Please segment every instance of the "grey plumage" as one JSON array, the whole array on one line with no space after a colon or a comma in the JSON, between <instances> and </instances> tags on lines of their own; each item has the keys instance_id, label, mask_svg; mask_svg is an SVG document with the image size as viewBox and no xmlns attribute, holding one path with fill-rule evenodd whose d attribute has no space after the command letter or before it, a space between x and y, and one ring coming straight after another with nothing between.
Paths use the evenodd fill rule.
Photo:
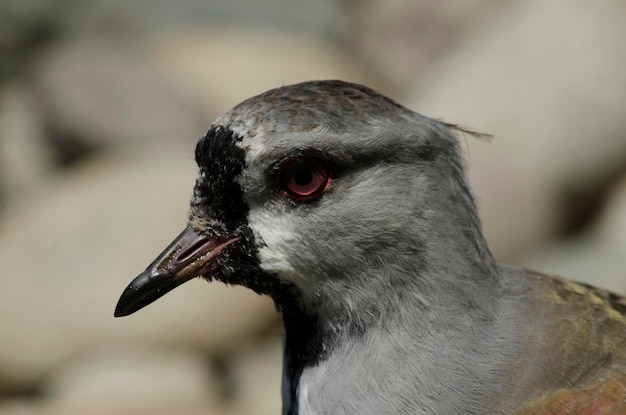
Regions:
<instances>
[{"instance_id":1,"label":"grey plumage","mask_svg":"<svg viewBox=\"0 0 626 415\"><path fill-rule=\"evenodd\" d=\"M337 81L318 81L277 88L243 102L217 120L195 150L200 171L192 199L188 229L123 293L115 315L131 314L194 275L245 286L272 297L283 317L285 328L285 364L283 378L283 414L507 414L533 409L532 402L562 388L592 385L617 370L621 383L626 352L617 351L626 337L619 300L597 290L594 301L588 288L499 265L495 262L482 235L476 207L467 184L454 130L445 124L420 115L363 86ZM598 344L581 341L564 346L547 339L555 327L568 324L570 313L588 314L605 312L607 317L597 324L614 324ZM327 184L301 200L282 188L281 175L294 159L305 176L288 178L306 187L319 176ZM567 351L583 356L600 356L579 362L565 357ZM574 296L556 295L560 291L590 297L582 302ZM577 325L564 329L569 339L579 329Z\"/></svg>"}]
</instances>

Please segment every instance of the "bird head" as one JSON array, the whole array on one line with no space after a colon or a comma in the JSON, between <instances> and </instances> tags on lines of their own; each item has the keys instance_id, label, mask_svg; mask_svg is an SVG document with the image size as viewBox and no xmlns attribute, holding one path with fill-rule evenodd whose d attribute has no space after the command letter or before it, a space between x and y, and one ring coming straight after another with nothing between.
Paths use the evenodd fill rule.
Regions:
<instances>
[{"instance_id":1,"label":"bird head","mask_svg":"<svg viewBox=\"0 0 626 415\"><path fill-rule=\"evenodd\" d=\"M472 198L465 182L456 139L447 125L420 115L364 86L338 81L313 81L275 89L244 101L216 120L196 146L195 157L199 170L191 200L187 227L123 293L115 311L116 316L128 315L142 308L184 282L197 277L245 286L272 297L279 308L319 309L350 306L360 301L376 301L408 284L430 285L428 279L419 277L429 268L454 266L476 252L489 256L484 250ZM468 249L465 239L474 241Z\"/></svg>"}]
</instances>

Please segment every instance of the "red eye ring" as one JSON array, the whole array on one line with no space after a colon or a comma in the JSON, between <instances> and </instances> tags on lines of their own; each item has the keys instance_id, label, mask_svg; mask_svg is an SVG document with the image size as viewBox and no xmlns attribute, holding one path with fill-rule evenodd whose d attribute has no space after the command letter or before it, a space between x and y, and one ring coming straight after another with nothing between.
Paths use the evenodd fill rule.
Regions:
<instances>
[{"instance_id":1,"label":"red eye ring","mask_svg":"<svg viewBox=\"0 0 626 415\"><path fill-rule=\"evenodd\" d=\"M287 160L281 164L276 175L276 179L277 187L282 191L284 195L293 200L301 203L310 202L317 199L322 196L329 187L332 181L332 166L330 162L324 158L307 155L300 155Z\"/></svg>"}]
</instances>

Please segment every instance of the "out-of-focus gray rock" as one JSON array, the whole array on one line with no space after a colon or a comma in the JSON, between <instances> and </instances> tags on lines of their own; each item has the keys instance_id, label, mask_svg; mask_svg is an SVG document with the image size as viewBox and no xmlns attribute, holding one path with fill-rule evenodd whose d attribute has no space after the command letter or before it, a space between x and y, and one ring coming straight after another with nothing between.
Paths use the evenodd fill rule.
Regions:
<instances>
[{"instance_id":1,"label":"out-of-focus gray rock","mask_svg":"<svg viewBox=\"0 0 626 415\"><path fill-rule=\"evenodd\" d=\"M122 146L138 141L148 145L161 145L165 142L177 140L190 145L202 134L215 114L213 107L201 108L158 76L154 69L142 59L143 47L138 41L124 41L92 37L83 37L78 40L58 43L39 59L33 75L39 100L54 142L61 151L73 145L83 145L89 147L98 147L115 145Z\"/></svg>"},{"instance_id":2,"label":"out-of-focus gray rock","mask_svg":"<svg viewBox=\"0 0 626 415\"><path fill-rule=\"evenodd\" d=\"M56 17L60 7L60 1L53 2L46 0L25 0L21 1L0 1L0 79L6 76L12 77L21 73L23 69L22 67L34 51L51 37L58 29L58 21Z\"/></svg>"},{"instance_id":3,"label":"out-of-focus gray rock","mask_svg":"<svg viewBox=\"0 0 626 415\"><path fill-rule=\"evenodd\" d=\"M301 33L255 29L237 26L221 29L185 31L150 38L150 43L145 42L144 50L149 63L158 73L203 107L212 105L225 111L241 101L266 90L288 84L315 79L344 79L380 87L370 74L334 44Z\"/></svg>"},{"instance_id":4,"label":"out-of-focus gray rock","mask_svg":"<svg viewBox=\"0 0 626 415\"><path fill-rule=\"evenodd\" d=\"M21 399L17 398L18 399L8 399L0 401L0 415L47 415L52 413L40 402L32 402L32 400Z\"/></svg>"},{"instance_id":5,"label":"out-of-focus gray rock","mask_svg":"<svg viewBox=\"0 0 626 415\"><path fill-rule=\"evenodd\" d=\"M81 351L112 341L179 345L224 353L235 343L243 341L249 333L276 319L271 301L246 290L198 280L187 283L154 304L131 317L115 320L112 315L117 299L130 280L148 265L155 257L185 226L188 201L196 171L192 158L192 150L185 145L177 152L175 147L131 159L119 156L78 168L66 176L48 177L42 193L11 201L7 209L0 230L0 262L3 268L3 288L0 292L0 325L3 331L0 346L0 386L9 389L21 387L41 378L59 364Z\"/></svg>"},{"instance_id":6,"label":"out-of-focus gray rock","mask_svg":"<svg viewBox=\"0 0 626 415\"><path fill-rule=\"evenodd\" d=\"M333 28L342 44L352 53L401 91L420 77L422 72L434 60L447 50L458 47L464 39L490 18L499 3L492 0L459 0L435 2L407 0L366 1L342 0L346 10L344 19L337 19Z\"/></svg>"},{"instance_id":7,"label":"out-of-focus gray rock","mask_svg":"<svg viewBox=\"0 0 626 415\"><path fill-rule=\"evenodd\" d=\"M279 413L282 405L280 390L281 390L282 358L282 345L279 338L260 342L252 345L237 356L233 369L237 395L234 404L234 409L242 414L255 415L271 415Z\"/></svg>"},{"instance_id":8,"label":"out-of-focus gray rock","mask_svg":"<svg viewBox=\"0 0 626 415\"><path fill-rule=\"evenodd\" d=\"M525 266L561 275L591 284L601 286L626 295L626 177L615 187L598 224L587 232L575 238L562 239L545 242L518 259L517 262Z\"/></svg>"},{"instance_id":9,"label":"out-of-focus gray rock","mask_svg":"<svg viewBox=\"0 0 626 415\"><path fill-rule=\"evenodd\" d=\"M19 399L18 400L6 401L0 403L0 415L111 415L169 415L173 414L196 415L247 415L242 413L233 412L227 409L216 410L213 406L202 404L188 404L166 405L158 407L143 406L127 408L104 405L100 406L94 405L88 408L77 408L76 410L65 408L57 408L53 403L49 404L38 403L27 400Z\"/></svg>"},{"instance_id":10,"label":"out-of-focus gray rock","mask_svg":"<svg viewBox=\"0 0 626 415\"><path fill-rule=\"evenodd\" d=\"M51 388L45 392L52 409L59 413L92 413L99 408L109 413L129 413L133 410L138 410L147 414L149 409L155 410L167 408L204 407L207 413L215 413L218 408L218 396L210 377L208 364L202 355L189 350L175 349L161 349L145 344L127 344L94 350L73 359L57 370L47 379Z\"/></svg>"},{"instance_id":11,"label":"out-of-focus gray rock","mask_svg":"<svg viewBox=\"0 0 626 415\"><path fill-rule=\"evenodd\" d=\"M30 90L23 84L14 82L5 84L0 90L0 189L6 193L5 197L11 197L15 193L28 193L41 184L41 178L52 170L53 162L50 152L50 148L46 147L44 126Z\"/></svg>"},{"instance_id":12,"label":"out-of-focus gray rock","mask_svg":"<svg viewBox=\"0 0 626 415\"><path fill-rule=\"evenodd\" d=\"M599 231L609 243L622 247L624 255L621 260L626 261L626 173L622 178L613 188L602 219L599 224ZM622 274L624 278L623 282L626 286L626 266L624 266Z\"/></svg>"},{"instance_id":13,"label":"out-of-focus gray rock","mask_svg":"<svg viewBox=\"0 0 626 415\"><path fill-rule=\"evenodd\" d=\"M199 28L233 24L251 25L263 27L276 26L306 31L316 35L324 34L340 10L335 0L320 0L313 2L305 0L266 0L262 2L251 2L247 0L180 0L173 2L166 0L136 0L132 2L114 2L103 0L74 0L76 4L71 11L71 16L66 25L77 31L104 31L109 32L120 28L136 33L175 31L181 28Z\"/></svg>"},{"instance_id":14,"label":"out-of-focus gray rock","mask_svg":"<svg viewBox=\"0 0 626 415\"><path fill-rule=\"evenodd\" d=\"M509 2L500 7L500 12L460 48L432 66L415 88L415 96L409 102L413 108L430 116L440 117L496 135L490 146L468 138L471 180L479 200L486 233L498 257L507 257L540 240L560 225L560 189L569 188L574 190L594 186L626 165L626 119L623 112L626 107L626 71L622 70L626 59L626 27L623 23L626 11L621 0L589 3L560 0L547 2L535 1Z\"/></svg>"}]
</instances>

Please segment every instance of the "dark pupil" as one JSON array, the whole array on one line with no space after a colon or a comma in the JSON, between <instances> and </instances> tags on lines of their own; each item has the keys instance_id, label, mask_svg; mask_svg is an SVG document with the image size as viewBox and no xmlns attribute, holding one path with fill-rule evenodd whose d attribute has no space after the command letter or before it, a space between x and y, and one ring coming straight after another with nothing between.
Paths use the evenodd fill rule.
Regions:
<instances>
[{"instance_id":1,"label":"dark pupil","mask_svg":"<svg viewBox=\"0 0 626 415\"><path fill-rule=\"evenodd\" d=\"M299 186L304 186L308 185L312 182L313 178L313 174L311 170L307 168L300 168L294 172L294 179L295 183Z\"/></svg>"}]
</instances>

